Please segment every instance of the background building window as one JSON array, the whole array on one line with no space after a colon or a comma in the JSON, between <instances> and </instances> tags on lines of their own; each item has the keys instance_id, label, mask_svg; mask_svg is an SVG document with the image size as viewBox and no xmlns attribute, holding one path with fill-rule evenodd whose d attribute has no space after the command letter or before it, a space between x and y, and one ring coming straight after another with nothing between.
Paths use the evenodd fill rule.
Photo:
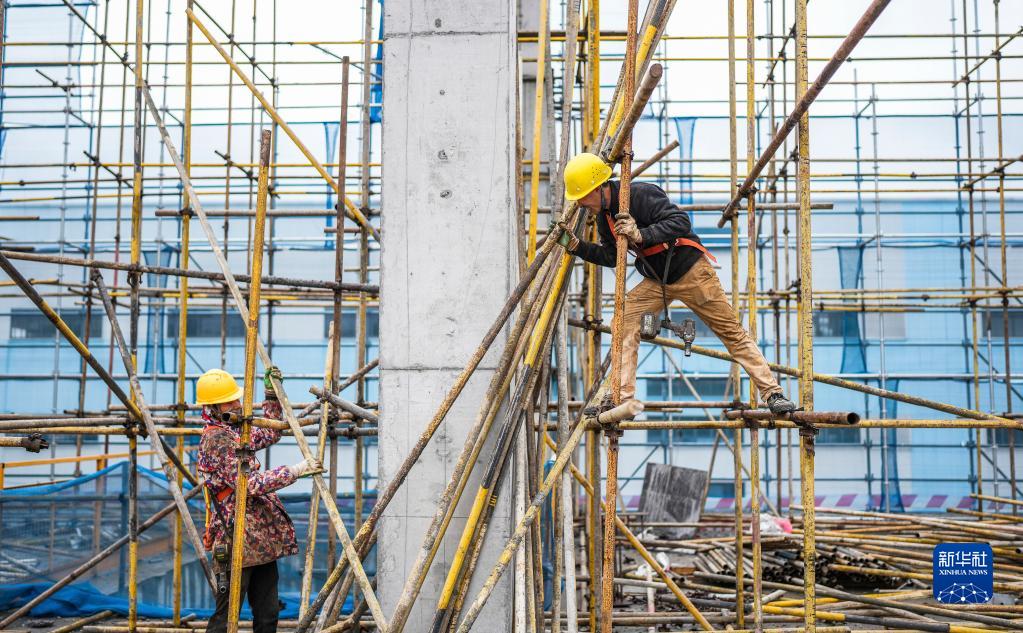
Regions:
<instances>
[{"instance_id":1,"label":"background building window","mask_svg":"<svg viewBox=\"0 0 1023 633\"><path fill-rule=\"evenodd\" d=\"M860 429L856 428L821 428L817 438L817 443L822 444L860 444Z\"/></svg>"},{"instance_id":2,"label":"background building window","mask_svg":"<svg viewBox=\"0 0 1023 633\"><path fill-rule=\"evenodd\" d=\"M996 442L1001 447L1008 447L1010 442L1010 431L1016 448L1023 447L1023 431L1017 430L1003 429L988 429L988 443Z\"/></svg>"},{"instance_id":3,"label":"background building window","mask_svg":"<svg viewBox=\"0 0 1023 633\"><path fill-rule=\"evenodd\" d=\"M350 339L354 341L357 334L357 312L350 308L342 311L342 316L341 327L343 339ZM379 315L377 309L367 309L366 333L368 338L379 338ZM330 325L333 319L332 311L328 311L324 316L323 327L324 338L328 336Z\"/></svg>"},{"instance_id":4,"label":"background building window","mask_svg":"<svg viewBox=\"0 0 1023 633\"><path fill-rule=\"evenodd\" d=\"M34 308L14 308L11 312L10 339L53 339L56 329L52 324L38 309ZM78 308L72 309L62 309L58 311L59 315L79 338L84 338L85 326L85 310ZM89 329L91 338L97 338L102 337L104 316L103 310L93 310Z\"/></svg>"},{"instance_id":5,"label":"background building window","mask_svg":"<svg viewBox=\"0 0 1023 633\"><path fill-rule=\"evenodd\" d=\"M906 338L905 314L888 312L882 313L873 312L865 314L865 337L869 339L880 339L881 335L881 330L880 326L883 318L884 332L885 339L902 339Z\"/></svg>"},{"instance_id":6,"label":"background building window","mask_svg":"<svg viewBox=\"0 0 1023 633\"><path fill-rule=\"evenodd\" d=\"M686 319L694 319L696 326L696 333L697 337L710 337L716 341L716 336L710 328L698 317L692 311L676 309L671 311L671 318L673 322L681 324ZM660 312L658 317L660 319Z\"/></svg>"},{"instance_id":7,"label":"background building window","mask_svg":"<svg viewBox=\"0 0 1023 633\"><path fill-rule=\"evenodd\" d=\"M814 335L823 338L840 338L844 336L844 322L845 312L831 311L829 312L814 312L813 317Z\"/></svg>"},{"instance_id":8,"label":"background building window","mask_svg":"<svg viewBox=\"0 0 1023 633\"><path fill-rule=\"evenodd\" d=\"M644 380L646 391L646 399L651 401L684 400L696 400L689 388L681 378L675 376L672 380L670 393L668 387L668 378L648 378ZM720 400L725 399L725 391L728 381L727 377L702 377L700 378L689 378L689 382L702 400Z\"/></svg>"},{"instance_id":9,"label":"background building window","mask_svg":"<svg viewBox=\"0 0 1023 633\"><path fill-rule=\"evenodd\" d=\"M201 338L220 338L222 330L226 325L226 338L244 338L246 328L244 322L233 309L228 311L226 321L222 320L222 310L197 310L189 309L187 313L186 333L188 337ZM168 310L166 318L166 336L170 338L177 338L179 330L179 314L177 310Z\"/></svg>"},{"instance_id":10,"label":"background building window","mask_svg":"<svg viewBox=\"0 0 1023 633\"><path fill-rule=\"evenodd\" d=\"M990 330L992 337L1002 337L1004 329L1004 314L1002 309L998 308L984 313L985 324L985 328ZM1009 324L1009 333L1010 337L1017 338L1023 337L1023 310L1008 310Z\"/></svg>"},{"instance_id":11,"label":"background building window","mask_svg":"<svg viewBox=\"0 0 1023 633\"><path fill-rule=\"evenodd\" d=\"M645 378L646 401L664 401L695 400L682 378L674 377L669 395L668 378ZM673 444L705 444L713 442L715 429L704 429L672 430L660 429L658 430L648 430L646 436L648 443L667 443L670 437ZM702 400L724 400L724 391L728 378L711 378L691 378L690 382ZM674 420L701 420L707 418L702 409L690 409L683 413L675 413L670 416ZM647 419L660 420L668 419L668 415L652 411L647 413Z\"/></svg>"}]
</instances>

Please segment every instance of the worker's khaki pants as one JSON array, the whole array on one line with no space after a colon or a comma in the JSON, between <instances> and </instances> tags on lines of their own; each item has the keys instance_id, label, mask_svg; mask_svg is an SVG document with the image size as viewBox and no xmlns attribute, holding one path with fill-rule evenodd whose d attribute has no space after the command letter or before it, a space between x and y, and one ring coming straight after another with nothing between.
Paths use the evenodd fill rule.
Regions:
<instances>
[{"instance_id":1,"label":"worker's khaki pants","mask_svg":"<svg viewBox=\"0 0 1023 633\"><path fill-rule=\"evenodd\" d=\"M762 399L782 390L771 371L764 356L737 319L715 272L705 258L701 258L687 273L674 283L665 287L668 301L679 300L686 304L719 338L737 362L748 372ZM664 305L660 284L656 281L646 278L627 294L624 311L624 331L620 397L622 401L635 397L641 318L647 312L662 313Z\"/></svg>"}]
</instances>

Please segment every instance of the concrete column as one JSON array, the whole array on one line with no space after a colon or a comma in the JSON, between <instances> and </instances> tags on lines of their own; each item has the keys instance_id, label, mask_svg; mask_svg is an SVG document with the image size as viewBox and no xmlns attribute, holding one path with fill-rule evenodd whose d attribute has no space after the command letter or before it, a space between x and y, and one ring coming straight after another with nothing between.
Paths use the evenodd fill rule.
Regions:
<instances>
[{"instance_id":1,"label":"concrete column","mask_svg":"<svg viewBox=\"0 0 1023 633\"><path fill-rule=\"evenodd\" d=\"M390 479L434 413L437 406L489 327L514 283L514 104L516 13L511 0L484 0L467 4L453 0L389 0L384 4L385 56L382 149L383 170L380 323L380 398L379 475L382 482ZM472 425L505 339L498 340L382 518L378 543L378 592L386 613L392 612L467 433ZM436 602L479 481L478 473L468 486L405 630L412 633L430 629ZM509 478L505 481L468 600L474 596L511 532ZM511 585L506 575L473 630L494 632L511 631ZM480 456L480 465L488 463L491 447Z\"/></svg>"}]
</instances>

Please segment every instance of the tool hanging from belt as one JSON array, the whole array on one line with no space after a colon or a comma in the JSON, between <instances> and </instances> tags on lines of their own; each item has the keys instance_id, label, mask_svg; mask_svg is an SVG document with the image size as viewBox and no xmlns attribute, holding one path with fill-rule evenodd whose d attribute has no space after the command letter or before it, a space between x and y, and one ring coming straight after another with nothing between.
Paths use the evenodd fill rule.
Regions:
<instances>
[{"instance_id":1,"label":"tool hanging from belt","mask_svg":"<svg viewBox=\"0 0 1023 633\"><path fill-rule=\"evenodd\" d=\"M716 264L716 259L700 242L679 236L673 243L664 242L640 249L629 246L637 258L660 283L664 310L662 318L658 324L655 313L644 313L641 319L640 334L642 339L649 340L655 339L661 328L667 329L681 338L684 344L684 353L687 357L691 355L691 348L696 336L695 320L686 318L681 325L671 322L669 304L666 292L666 280L674 250L678 246L685 246L695 248ZM668 251L663 272L660 276L646 258L663 252ZM604 215L613 236L617 235L608 210L604 210Z\"/></svg>"}]
</instances>

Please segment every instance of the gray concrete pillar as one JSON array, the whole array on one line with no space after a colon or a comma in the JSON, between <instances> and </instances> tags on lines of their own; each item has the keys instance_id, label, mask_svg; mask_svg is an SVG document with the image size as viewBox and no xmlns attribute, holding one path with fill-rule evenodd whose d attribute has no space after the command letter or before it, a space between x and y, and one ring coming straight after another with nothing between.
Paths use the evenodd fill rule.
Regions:
<instances>
[{"instance_id":1,"label":"gray concrete pillar","mask_svg":"<svg viewBox=\"0 0 1023 633\"><path fill-rule=\"evenodd\" d=\"M385 56L382 149L383 170L380 323L380 394L379 477L387 482L408 453L493 320L514 283L514 102L516 17L514 3L504 0L464 3L451 0L388 0L384 5ZM386 614L393 610L468 431L473 422L503 345L499 338L381 520L378 544L378 592ZM437 599L480 478L477 474L468 486L405 630L411 633L429 630ZM510 534L510 476L505 481L478 570L467 601L471 601ZM507 574L473 630L494 632L511 631L511 585ZM488 463L491 448L480 457L480 465Z\"/></svg>"}]
</instances>

